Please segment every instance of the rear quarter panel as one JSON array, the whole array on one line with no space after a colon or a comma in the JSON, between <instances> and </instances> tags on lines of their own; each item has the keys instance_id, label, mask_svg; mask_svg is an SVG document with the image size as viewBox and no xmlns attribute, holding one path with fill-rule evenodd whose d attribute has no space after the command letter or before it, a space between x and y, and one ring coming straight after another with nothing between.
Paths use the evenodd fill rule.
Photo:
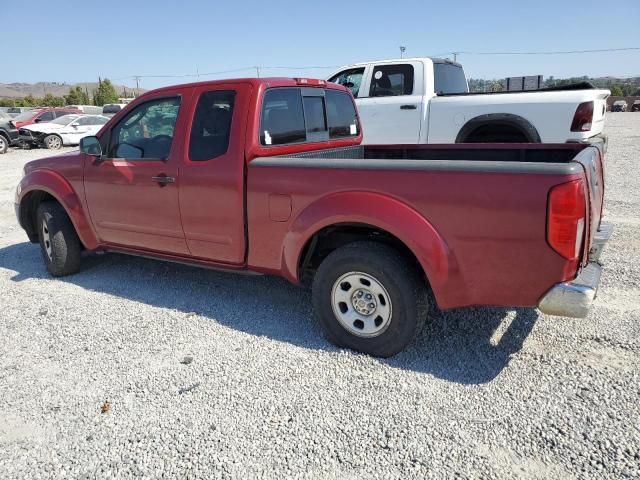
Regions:
<instances>
[{"instance_id":1,"label":"rear quarter panel","mask_svg":"<svg viewBox=\"0 0 640 480\"><path fill-rule=\"evenodd\" d=\"M563 143L569 140L580 140L592 137L602 132L604 127L604 100L609 92L605 90L577 90L573 91L561 91L472 95L434 97L430 101L429 112L428 143L454 143L458 132L469 121L478 116L493 113L507 113L521 116L532 124L537 130L543 143ZM571 132L570 127L577 107L580 103L592 100L595 102L594 109L594 121L591 130L586 132Z\"/></svg>"},{"instance_id":2,"label":"rear quarter panel","mask_svg":"<svg viewBox=\"0 0 640 480\"><path fill-rule=\"evenodd\" d=\"M249 164L247 189L249 250L248 261L250 268L269 273L282 274L294 282L298 281L297 262L292 265L288 250L295 250L297 260L306 243L320 227L336 223L367 223L388 230L407 244L422 264L441 308L483 305L535 306L542 295L555 283L574 278L578 262L567 262L548 246L546 240L547 191L553 186L581 176L582 169L576 163L570 174L524 174L472 171L422 171L418 170L314 167L262 166L256 161ZM281 215L283 198L290 203L290 215ZM273 214L273 195L278 199L278 215ZM416 223L407 212L413 212L423 219ZM425 243L423 237L431 235L429 227L435 235Z\"/></svg>"}]
</instances>

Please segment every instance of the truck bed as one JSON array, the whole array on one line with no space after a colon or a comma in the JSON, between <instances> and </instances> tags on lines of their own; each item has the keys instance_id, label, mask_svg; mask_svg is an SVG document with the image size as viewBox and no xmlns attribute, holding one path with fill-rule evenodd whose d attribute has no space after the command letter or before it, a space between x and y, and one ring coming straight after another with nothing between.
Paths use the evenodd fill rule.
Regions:
<instances>
[{"instance_id":1,"label":"truck bed","mask_svg":"<svg viewBox=\"0 0 640 480\"><path fill-rule=\"evenodd\" d=\"M441 270L431 282L438 304L443 308L483 305L534 306L545 292L559 281L572 281L580 267L578 261L566 261L549 246L546 239L547 200L551 187L584 177L593 190L590 230L584 244L583 263L600 218L602 191L596 191L598 181L587 170L600 171L601 148L582 144L534 145L495 144L489 145L408 145L360 146L300 153L286 156L257 158L249 162L247 186L247 205L250 249L248 260L250 266L260 266L266 271L279 271L283 264L281 245L303 240L306 229L321 228L314 224L314 212L322 212L322 222L358 224L358 218L374 213L381 231L392 224L395 213L374 204L383 198L419 215L447 246L438 258L425 257L418 260ZM417 222L406 222L411 233L403 241L435 256L424 232L412 225ZM284 260L294 272L296 259L288 258L285 251ZM293 219L304 219L300 225L292 224ZM343 206L350 215L340 212Z\"/></svg>"}]
</instances>

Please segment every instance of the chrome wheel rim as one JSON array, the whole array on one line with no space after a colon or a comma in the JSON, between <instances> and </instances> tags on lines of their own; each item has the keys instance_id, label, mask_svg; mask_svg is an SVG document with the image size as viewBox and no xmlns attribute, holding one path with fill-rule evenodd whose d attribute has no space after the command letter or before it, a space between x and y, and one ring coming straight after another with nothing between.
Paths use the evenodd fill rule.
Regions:
<instances>
[{"instance_id":1,"label":"chrome wheel rim","mask_svg":"<svg viewBox=\"0 0 640 480\"><path fill-rule=\"evenodd\" d=\"M340 324L350 333L359 337L374 337L383 333L389 326L392 316L392 305L390 297L384 285L374 277L362 272L350 272L341 276L333 285L331 296L333 312Z\"/></svg>"},{"instance_id":2,"label":"chrome wheel rim","mask_svg":"<svg viewBox=\"0 0 640 480\"><path fill-rule=\"evenodd\" d=\"M4 150L7 145L8 145L5 140L3 136L1 134L0 136L0 151Z\"/></svg>"},{"instance_id":3,"label":"chrome wheel rim","mask_svg":"<svg viewBox=\"0 0 640 480\"><path fill-rule=\"evenodd\" d=\"M56 149L60 148L61 144L61 142L60 138L56 136L53 136L48 139L48 147L52 149Z\"/></svg>"},{"instance_id":4,"label":"chrome wheel rim","mask_svg":"<svg viewBox=\"0 0 640 480\"><path fill-rule=\"evenodd\" d=\"M51 261L52 257L52 248L51 244L50 233L49 231L45 220L43 220L42 225L42 231L43 245L47 254L48 257Z\"/></svg>"}]
</instances>

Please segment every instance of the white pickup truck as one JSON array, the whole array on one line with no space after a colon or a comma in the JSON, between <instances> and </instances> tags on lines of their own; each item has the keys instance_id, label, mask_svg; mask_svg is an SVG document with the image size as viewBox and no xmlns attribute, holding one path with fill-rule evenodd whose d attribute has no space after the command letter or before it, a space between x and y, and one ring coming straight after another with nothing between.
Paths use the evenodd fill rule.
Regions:
<instances>
[{"instance_id":1,"label":"white pickup truck","mask_svg":"<svg viewBox=\"0 0 640 480\"><path fill-rule=\"evenodd\" d=\"M595 89L585 84L531 91L488 93L470 93L463 68L459 63L437 58L410 58L361 63L343 67L327 79L349 87L355 97L363 127L365 144L396 144L514 142L541 143L586 142L603 131L608 90Z\"/></svg>"}]
</instances>

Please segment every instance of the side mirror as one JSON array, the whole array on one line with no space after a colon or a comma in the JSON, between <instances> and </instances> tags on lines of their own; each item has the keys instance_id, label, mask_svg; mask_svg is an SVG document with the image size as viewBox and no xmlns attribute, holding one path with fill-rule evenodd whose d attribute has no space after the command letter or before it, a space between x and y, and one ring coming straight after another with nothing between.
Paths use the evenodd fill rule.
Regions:
<instances>
[{"instance_id":1,"label":"side mirror","mask_svg":"<svg viewBox=\"0 0 640 480\"><path fill-rule=\"evenodd\" d=\"M43 121L41 118L36 118L34 121L34 123L39 123Z\"/></svg>"},{"instance_id":2,"label":"side mirror","mask_svg":"<svg viewBox=\"0 0 640 480\"><path fill-rule=\"evenodd\" d=\"M74 123L70 125L72 126L70 127L77 128L78 128L79 124L78 123Z\"/></svg>"},{"instance_id":3,"label":"side mirror","mask_svg":"<svg viewBox=\"0 0 640 480\"><path fill-rule=\"evenodd\" d=\"M102 157L102 151L101 146L97 137L93 136L88 136L80 139L80 151L88 155L96 157Z\"/></svg>"}]
</instances>

